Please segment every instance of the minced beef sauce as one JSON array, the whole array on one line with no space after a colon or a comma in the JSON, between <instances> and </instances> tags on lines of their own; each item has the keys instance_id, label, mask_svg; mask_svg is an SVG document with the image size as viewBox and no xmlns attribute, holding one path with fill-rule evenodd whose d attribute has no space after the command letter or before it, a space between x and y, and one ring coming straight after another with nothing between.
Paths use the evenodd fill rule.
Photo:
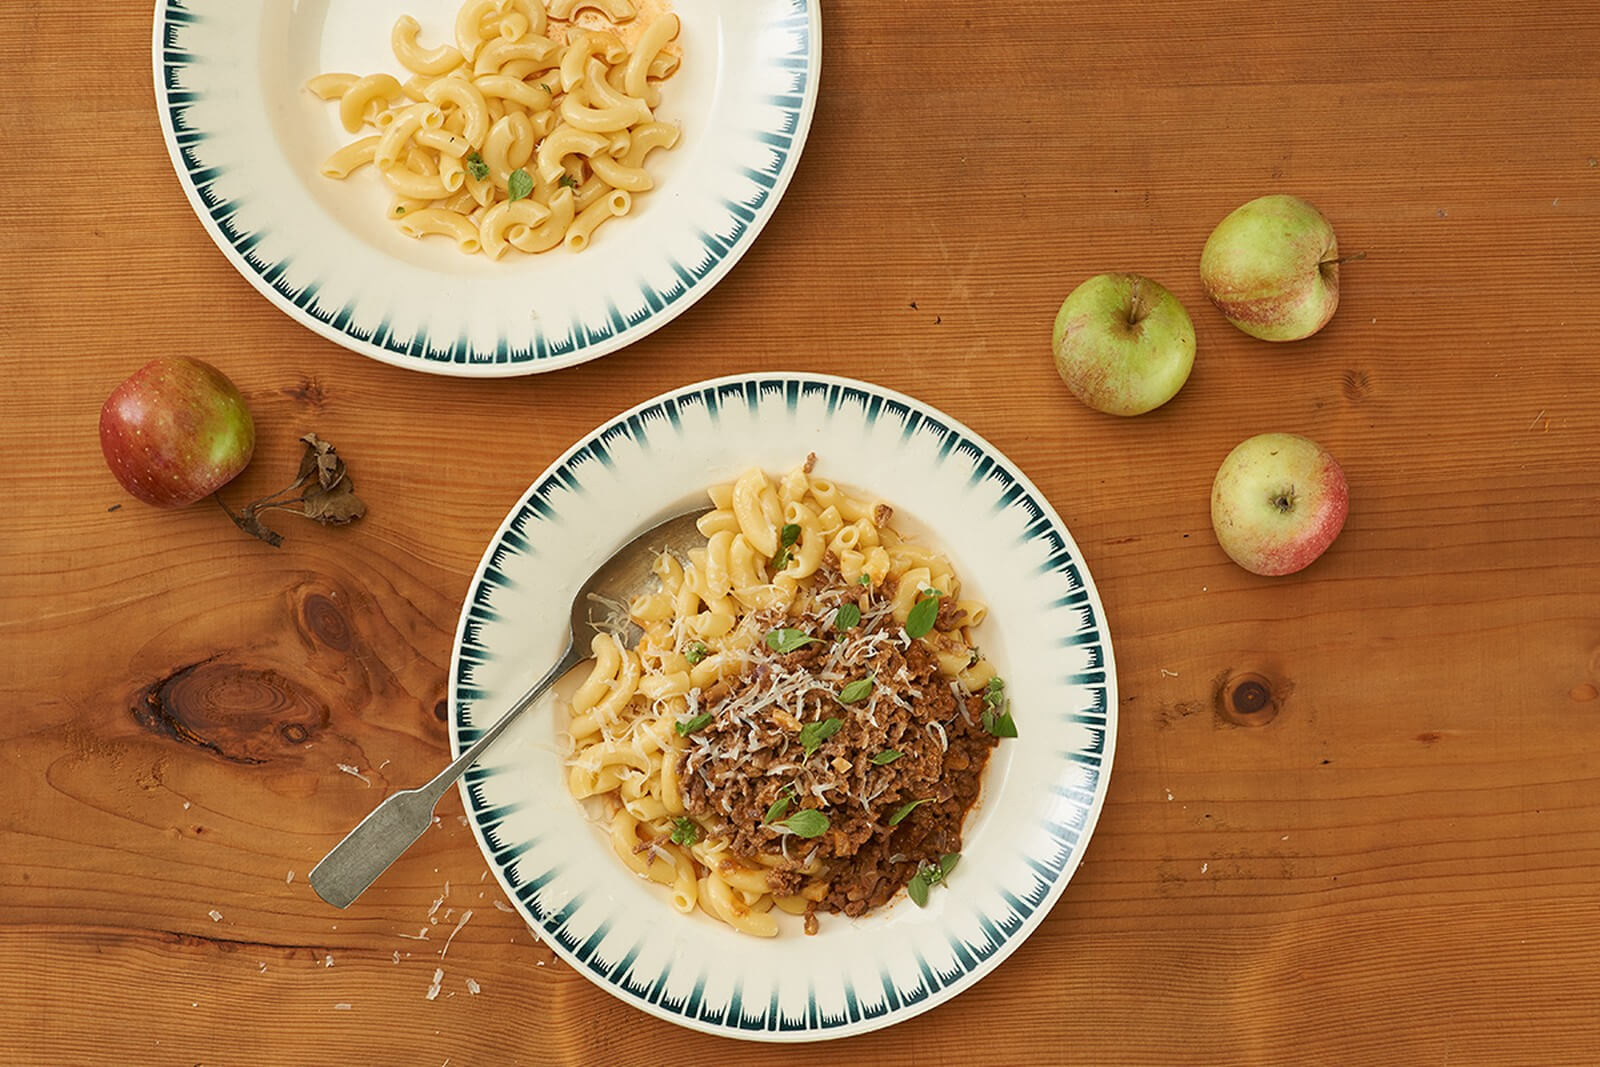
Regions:
<instances>
[{"instance_id":1,"label":"minced beef sauce","mask_svg":"<svg viewBox=\"0 0 1600 1067\"><path fill-rule=\"evenodd\" d=\"M963 818L978 796L982 772L997 740L982 727L983 697L961 693L939 673L937 657L919 640L910 640L888 612L889 589L872 591L838 585L821 597L816 619L774 621L823 639L784 655L762 647L755 661L737 681L705 691L701 706L714 720L691 736L681 768L687 810L698 822L730 840L733 854L782 858L770 878L775 894L795 893L806 880L800 869L813 857L824 861L830 888L815 908L857 916L888 901L925 863L961 849ZM802 809L819 809L830 821L820 837L803 838L762 820L781 795L789 798L784 819ZM861 606L863 621L840 642L828 625L837 604L849 599ZM841 718L841 728L806 757L800 737L803 724ZM844 685L870 674L874 680L869 698L847 705L837 699ZM937 629L953 630L964 622L942 602ZM875 765L871 757L891 749L903 754L891 763ZM894 827L888 822L905 804L923 800ZM815 920L808 912L805 930L815 932Z\"/></svg>"}]
</instances>

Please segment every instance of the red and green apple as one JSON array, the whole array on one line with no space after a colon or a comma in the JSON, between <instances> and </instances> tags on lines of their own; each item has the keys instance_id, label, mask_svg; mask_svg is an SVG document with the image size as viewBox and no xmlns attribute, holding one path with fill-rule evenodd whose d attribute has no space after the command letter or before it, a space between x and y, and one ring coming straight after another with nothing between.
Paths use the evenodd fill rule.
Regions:
<instances>
[{"instance_id":1,"label":"red and green apple","mask_svg":"<svg viewBox=\"0 0 1600 1067\"><path fill-rule=\"evenodd\" d=\"M1305 568L1325 552L1344 527L1348 511L1348 488L1343 470L1328 450L1306 437L1285 433L1264 433L1237 444L1221 464L1214 481L1211 500L1212 524L1220 546L1237 564L1256 575L1287 575Z\"/></svg>"},{"instance_id":2,"label":"red and green apple","mask_svg":"<svg viewBox=\"0 0 1600 1067\"><path fill-rule=\"evenodd\" d=\"M1088 406L1106 413L1131 417L1167 403L1187 381L1194 361L1196 342L1192 321L1179 300L1159 283L1134 273L1112 273L1090 278L1071 292L1061 306L1054 323L1052 347L1057 370L1070 390Z\"/></svg>"},{"instance_id":3,"label":"red and green apple","mask_svg":"<svg viewBox=\"0 0 1600 1067\"><path fill-rule=\"evenodd\" d=\"M1316 207L1304 200L1290 195L1269 195L1251 201L1233 211L1217 225L1204 246L1200 263L1201 281L1207 297L1232 324L1251 336L1270 341L1293 341L1313 335L1331 319L1339 303L1340 261L1334 228Z\"/></svg>"},{"instance_id":4,"label":"red and green apple","mask_svg":"<svg viewBox=\"0 0 1600 1067\"><path fill-rule=\"evenodd\" d=\"M255 441L254 423L241 392L228 377L208 363L184 357L164 357L149 362L116 387L102 406L99 423L102 452L112 473L131 495L159 507L181 507L207 497L237 476L250 461Z\"/></svg>"}]
</instances>

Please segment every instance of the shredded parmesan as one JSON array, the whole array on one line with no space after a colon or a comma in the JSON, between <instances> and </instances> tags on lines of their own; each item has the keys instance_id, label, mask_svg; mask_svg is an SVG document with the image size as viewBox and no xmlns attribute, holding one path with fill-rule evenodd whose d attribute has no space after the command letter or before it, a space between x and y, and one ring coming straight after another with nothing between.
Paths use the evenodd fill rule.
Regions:
<instances>
[{"instance_id":1,"label":"shredded parmesan","mask_svg":"<svg viewBox=\"0 0 1600 1067\"><path fill-rule=\"evenodd\" d=\"M447 953L451 943L455 937L471 918L473 914L472 909L468 909L463 912L461 917L447 939L440 953L440 958L443 959Z\"/></svg>"},{"instance_id":2,"label":"shredded parmesan","mask_svg":"<svg viewBox=\"0 0 1600 1067\"><path fill-rule=\"evenodd\" d=\"M360 770L358 767L344 763L338 763L337 768L342 772L352 776L362 781L370 788L371 782Z\"/></svg>"}]
</instances>

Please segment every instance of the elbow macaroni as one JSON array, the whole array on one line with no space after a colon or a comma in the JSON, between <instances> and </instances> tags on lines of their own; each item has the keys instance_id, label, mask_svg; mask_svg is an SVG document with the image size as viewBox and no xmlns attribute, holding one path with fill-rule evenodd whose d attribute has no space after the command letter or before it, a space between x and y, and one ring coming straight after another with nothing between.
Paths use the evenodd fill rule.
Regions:
<instances>
[{"instance_id":1,"label":"elbow macaroni","mask_svg":"<svg viewBox=\"0 0 1600 1067\"><path fill-rule=\"evenodd\" d=\"M833 551L844 577L878 586L893 582L892 612L902 622L924 588L937 588L965 613L964 625L925 635L943 677L971 692L980 692L996 672L976 653L968 631L987 615L983 603L963 593L948 560L888 529L889 508L851 496L830 482L810 477L810 460L775 482L758 468L707 491L713 508L698 521L707 543L681 558L663 552L652 567L660 588L634 596L627 612L644 633L636 649L629 649L608 632L593 637L593 666L572 697L568 730L573 748L567 761L568 787L575 798L605 797L609 840L622 863L640 877L668 888L673 906L682 913L697 909L747 935L769 937L778 934L777 913L805 914L828 895L828 866L814 857L790 866L805 875L798 889L775 893L767 877L781 856L735 856L725 829L695 823L696 839L687 843L673 834L686 820L681 764L689 742L675 727L702 713L702 693L721 682L735 683L750 661L747 652L765 636L757 612L805 607L801 581L821 569L826 554ZM853 576L846 568L845 554L859 557ZM874 542L865 552L838 544L844 535L851 546Z\"/></svg>"},{"instance_id":2,"label":"elbow macaroni","mask_svg":"<svg viewBox=\"0 0 1600 1067\"><path fill-rule=\"evenodd\" d=\"M404 15L391 27L391 49L409 77L403 82L389 74L325 73L308 80L306 88L321 99L338 102L340 122L349 133L376 130L333 153L320 167L323 177L341 181L370 163L394 196L387 214L407 236L441 235L454 241L460 252L500 259L510 248L534 255L561 246L581 252L605 222L632 212L634 195L653 189L655 181L643 164L650 151L675 147L678 127L654 120L664 81L681 63L680 20L673 13L640 20L631 0L469 0L457 11L453 43L427 44L418 20ZM596 14L610 21L615 31L590 26Z\"/></svg>"}]
</instances>

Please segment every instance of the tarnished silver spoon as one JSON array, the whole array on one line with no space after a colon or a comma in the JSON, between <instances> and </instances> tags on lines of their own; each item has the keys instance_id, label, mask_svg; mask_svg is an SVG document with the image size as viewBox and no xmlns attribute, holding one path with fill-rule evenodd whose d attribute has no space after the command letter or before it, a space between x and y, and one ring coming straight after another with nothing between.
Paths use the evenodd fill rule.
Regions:
<instances>
[{"instance_id":1,"label":"tarnished silver spoon","mask_svg":"<svg viewBox=\"0 0 1600 1067\"><path fill-rule=\"evenodd\" d=\"M614 619L614 606L644 589L653 575L652 568L661 550L680 554L705 540L694 524L707 509L701 508L672 517L645 530L620 548L595 571L575 596L571 606L567 644L559 660L466 750L424 786L391 794L339 842L311 871L308 879L315 892L325 901L341 909L349 906L429 827L437 801L523 711L533 704L552 684L588 656L586 639L600 620L623 624L626 632L618 635L631 649L642 634L625 619Z\"/></svg>"}]
</instances>

